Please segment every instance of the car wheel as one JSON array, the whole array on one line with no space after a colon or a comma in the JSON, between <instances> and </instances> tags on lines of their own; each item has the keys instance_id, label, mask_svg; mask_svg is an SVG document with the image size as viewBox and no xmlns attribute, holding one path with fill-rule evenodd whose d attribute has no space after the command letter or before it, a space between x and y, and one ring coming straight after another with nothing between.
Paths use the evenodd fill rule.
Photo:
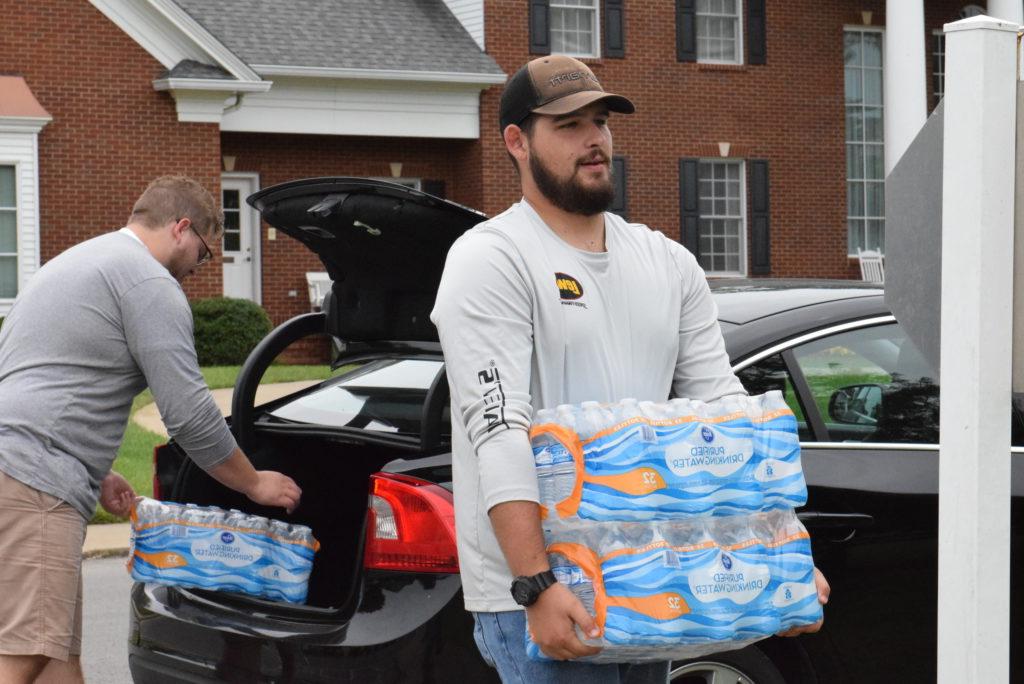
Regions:
<instances>
[{"instance_id":1,"label":"car wheel","mask_svg":"<svg viewBox=\"0 0 1024 684\"><path fill-rule=\"evenodd\" d=\"M786 684L786 681L770 659L753 646L739 650L726 652L688 661L674 661L670 667L669 680L673 684Z\"/></svg>"}]
</instances>

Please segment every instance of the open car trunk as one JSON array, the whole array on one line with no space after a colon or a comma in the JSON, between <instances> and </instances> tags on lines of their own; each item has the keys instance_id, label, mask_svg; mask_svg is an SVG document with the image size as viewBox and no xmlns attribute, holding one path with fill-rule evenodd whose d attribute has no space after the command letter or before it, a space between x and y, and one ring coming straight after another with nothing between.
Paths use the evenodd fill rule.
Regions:
<instances>
[{"instance_id":1,"label":"open car trunk","mask_svg":"<svg viewBox=\"0 0 1024 684\"><path fill-rule=\"evenodd\" d=\"M396 457L396 453L385 446L335 442L321 437L283 436L270 435L263 439L261 447L248 454L257 469L277 470L293 478L303 491L300 506L290 514L281 509L257 505L241 494L221 485L186 458L183 463L170 498L176 501L238 510L287 522L309 526L321 546L314 559L306 606L349 610L359 582L362 563L370 476Z\"/></svg>"}]
</instances>

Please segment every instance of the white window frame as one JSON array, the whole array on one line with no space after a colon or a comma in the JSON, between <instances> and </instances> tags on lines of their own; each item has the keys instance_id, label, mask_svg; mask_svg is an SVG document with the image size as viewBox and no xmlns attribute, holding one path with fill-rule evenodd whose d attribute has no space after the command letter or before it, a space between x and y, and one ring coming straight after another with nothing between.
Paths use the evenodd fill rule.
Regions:
<instances>
[{"instance_id":1,"label":"white window frame","mask_svg":"<svg viewBox=\"0 0 1024 684\"><path fill-rule=\"evenodd\" d=\"M882 179L866 178L866 159L862 159L865 174L858 178L849 178L844 171L846 184L852 181L864 183L864 214L860 216L851 216L849 203L847 201L846 224L846 234L847 254L848 258L858 258L855 248L851 249L849 220L856 220L866 221L871 220L882 220L882 236L881 245L866 245L866 226L861 248L871 250L877 249L884 254L884 233L885 229L884 202L885 185L884 180L884 169ZM844 45L847 32L876 33L880 35L881 65L878 69L882 72L882 85L883 99L880 105L883 129L883 135L881 143L881 152L884 160L885 149L884 120L885 103L884 98L884 80L886 56L885 51L884 28L880 27L857 25L848 25L843 28ZM881 182L883 189L882 216L868 216L867 211L867 182ZM845 131L846 110L850 105L845 104L845 59L844 62L844 131ZM845 160L846 147L849 143L844 132L844 161ZM862 142L858 143L862 148L866 143ZM858 105L863 109L864 105Z\"/></svg>"},{"instance_id":2,"label":"white window frame","mask_svg":"<svg viewBox=\"0 0 1024 684\"><path fill-rule=\"evenodd\" d=\"M0 252L0 257L8 258L12 256L15 258L16 279L15 288L15 297L21 289L21 274L23 269L21 265L21 248L23 241L19 233L21 228L20 213L20 185L19 178L21 164L16 160L0 158L0 168L13 168L14 194L14 207L0 206L0 211L6 212L13 210L15 218L15 245L14 252ZM15 299L0 297L0 315L5 315L6 310Z\"/></svg>"},{"instance_id":3,"label":"white window frame","mask_svg":"<svg viewBox=\"0 0 1024 684\"><path fill-rule=\"evenodd\" d=\"M592 3L593 15L593 20L592 24L593 38L592 42L593 48L591 53L562 52L556 49L554 43L554 34L551 28L553 23L549 15L549 30L552 50L552 54L562 54L578 58L598 58L602 55L601 48L601 39L600 0L588 0ZM558 0L550 0L549 7L549 13L553 14L555 10L571 10L588 9L579 5L564 5Z\"/></svg>"},{"instance_id":4,"label":"white window frame","mask_svg":"<svg viewBox=\"0 0 1024 684\"><path fill-rule=\"evenodd\" d=\"M735 58L731 60L709 59L700 57L700 49L699 18L703 16L724 17L731 17L735 15L701 13L695 10L694 40L698 63L740 65L744 63L744 26L743 22L744 8L744 0L736 0L736 43Z\"/></svg>"},{"instance_id":5,"label":"white window frame","mask_svg":"<svg viewBox=\"0 0 1024 684\"><path fill-rule=\"evenodd\" d=\"M741 268L737 271L718 271L705 269L706 275L710 277L746 277L748 273L748 255L747 240L748 228L746 164L744 159L715 157L713 158L699 158L698 163L697 180L698 188L698 211L700 211L700 201L705 199L699 191L702 179L701 170L702 164L736 164L739 169L739 190L740 212L738 219L739 223L738 261ZM705 219L711 220L718 219L736 220L737 217L730 216L706 215L701 212L698 218L698 244L700 246L703 234L700 227ZM702 259L704 249L700 248Z\"/></svg>"},{"instance_id":6,"label":"white window frame","mask_svg":"<svg viewBox=\"0 0 1024 684\"><path fill-rule=\"evenodd\" d=\"M945 33L940 29L934 29L932 33L931 58L932 56L931 72L933 79L933 109L938 104L944 94L945 74ZM937 58L941 66L941 70L936 70L936 62Z\"/></svg>"}]
</instances>

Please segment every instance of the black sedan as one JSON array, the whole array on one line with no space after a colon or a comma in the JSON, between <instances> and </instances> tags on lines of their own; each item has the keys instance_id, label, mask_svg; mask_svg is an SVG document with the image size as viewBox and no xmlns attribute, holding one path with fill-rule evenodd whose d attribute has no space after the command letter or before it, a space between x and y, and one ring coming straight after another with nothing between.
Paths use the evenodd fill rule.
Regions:
<instances>
[{"instance_id":1,"label":"black sedan","mask_svg":"<svg viewBox=\"0 0 1024 684\"><path fill-rule=\"evenodd\" d=\"M462 606L452 504L447 383L439 343L427 317L449 245L465 230L485 218L472 210L397 185L356 179L316 179L271 187L249 198L267 222L306 244L320 256L335 283L320 312L297 317L272 332L250 355L235 386L232 428L257 467L283 471L295 478L305 495L293 515L259 507L218 484L184 457L172 441L155 454L155 497L239 509L311 526L320 542L305 606L276 603L235 594L141 584L132 588L129 645L130 670L136 682L496 682L472 642L472 619ZM737 374L752 394L780 388L798 419L810 501L799 513L812 535L815 559L833 586L822 632L793 639L771 638L746 649L672 665L673 682L931 682L936 674L938 391L932 371L885 307L881 291L846 282L731 280L712 285L727 346ZM348 370L315 387L258 408L253 406L256 387L266 367L289 343L317 333L340 340L337 366ZM1024 471L1013 470L1013 575L1020 576ZM1023 669L1022 592L1012 596L1012 673Z\"/></svg>"}]
</instances>

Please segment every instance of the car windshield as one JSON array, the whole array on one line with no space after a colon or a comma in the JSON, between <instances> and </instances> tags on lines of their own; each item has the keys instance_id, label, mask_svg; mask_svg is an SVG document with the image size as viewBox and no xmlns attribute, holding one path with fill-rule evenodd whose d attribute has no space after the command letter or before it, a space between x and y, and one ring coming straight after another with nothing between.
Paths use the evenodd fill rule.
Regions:
<instances>
[{"instance_id":1,"label":"car windshield","mask_svg":"<svg viewBox=\"0 0 1024 684\"><path fill-rule=\"evenodd\" d=\"M424 400L429 388L443 364L440 360L420 359L383 359L366 364L355 370L342 376L332 383L272 410L269 415L280 420L331 427L343 427L406 434L419 434ZM447 426L447 416L441 425Z\"/></svg>"}]
</instances>

